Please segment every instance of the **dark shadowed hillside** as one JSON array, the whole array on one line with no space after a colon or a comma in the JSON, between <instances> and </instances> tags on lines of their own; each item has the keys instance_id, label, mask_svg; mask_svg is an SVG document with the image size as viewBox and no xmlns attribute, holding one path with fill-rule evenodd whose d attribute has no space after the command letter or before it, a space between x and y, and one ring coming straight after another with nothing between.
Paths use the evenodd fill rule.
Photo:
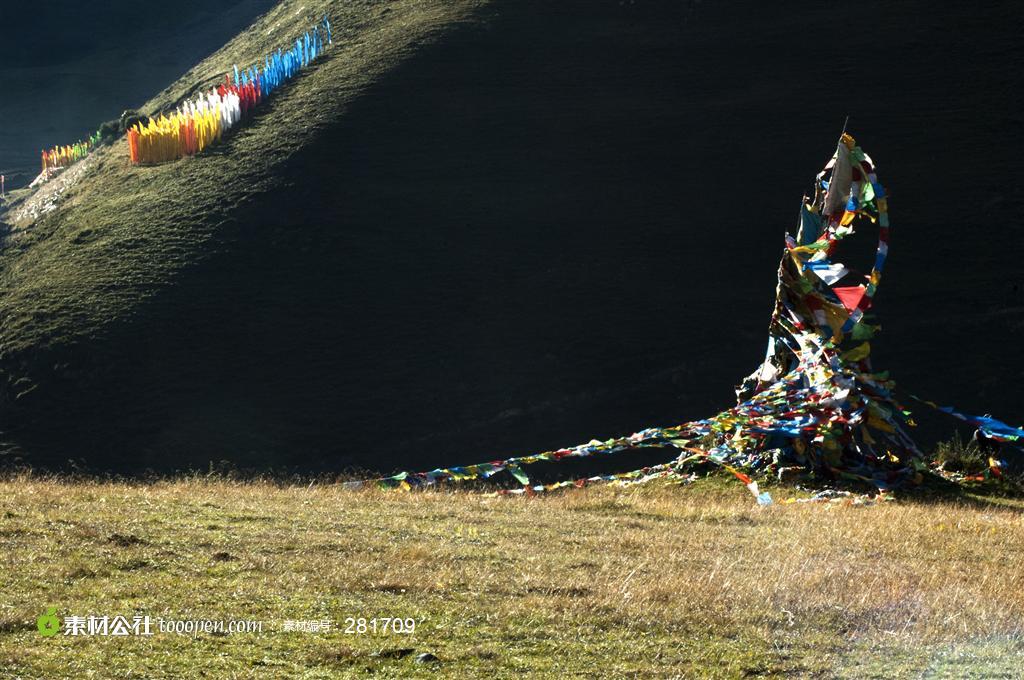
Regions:
<instances>
[{"instance_id":1,"label":"dark shadowed hillside","mask_svg":"<svg viewBox=\"0 0 1024 680\"><path fill-rule=\"evenodd\" d=\"M892 197L893 251L876 305L885 331L873 345L878 362L914 393L1015 422L1024 419L1024 368L1016 354L1024 337L1022 177L1017 151L1022 20L1013 3L940 12L927 3L808 3L780 8L753 2L285 2L144 107L153 111L284 41L327 9L338 28L334 50L262 108L256 119L206 155L154 168L129 168L124 140L100 154L58 210L7 235L0 261L0 428L11 452L39 465L73 458L112 468L205 466L209 460L328 469L470 462L700 418L732 404L734 386L762 357L783 231L795 223L800 196L831 151L844 120L875 161Z\"/></svg>"}]
</instances>

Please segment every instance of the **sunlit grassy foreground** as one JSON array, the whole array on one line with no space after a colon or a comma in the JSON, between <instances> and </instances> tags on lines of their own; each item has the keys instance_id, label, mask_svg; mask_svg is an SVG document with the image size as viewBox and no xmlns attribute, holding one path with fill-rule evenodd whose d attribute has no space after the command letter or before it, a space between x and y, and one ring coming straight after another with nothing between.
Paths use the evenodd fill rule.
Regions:
<instances>
[{"instance_id":1,"label":"sunlit grassy foreground","mask_svg":"<svg viewBox=\"0 0 1024 680\"><path fill-rule=\"evenodd\" d=\"M898 501L867 507L805 503L758 508L740 485L712 479L689 487L595 488L535 498L486 497L475 493L346 491L336 486L289 486L196 478L146 484L63 482L23 475L0 484L0 677L348 677L374 673L379 677L665 677L771 675L876 677L1015 677L1024 664L1024 524L1019 505L966 499L940 502ZM60 617L145 614L170 619L263 620L264 633L91 637L41 636L35 618L54 605ZM415 634L345 633L347 618L415 617ZM284 632L285 620L332 620L330 632ZM416 662L425 651L437 656L437 662Z\"/></svg>"}]
</instances>

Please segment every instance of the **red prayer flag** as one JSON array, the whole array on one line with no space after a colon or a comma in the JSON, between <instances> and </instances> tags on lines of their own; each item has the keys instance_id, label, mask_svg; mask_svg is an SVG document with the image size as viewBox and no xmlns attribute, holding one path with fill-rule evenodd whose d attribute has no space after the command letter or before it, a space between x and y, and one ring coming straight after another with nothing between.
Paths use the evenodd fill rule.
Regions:
<instances>
[{"instance_id":1,"label":"red prayer flag","mask_svg":"<svg viewBox=\"0 0 1024 680\"><path fill-rule=\"evenodd\" d=\"M866 292L866 288L862 286L854 286L850 287L836 287L832 289L847 310L851 312L855 311L861 302Z\"/></svg>"}]
</instances>

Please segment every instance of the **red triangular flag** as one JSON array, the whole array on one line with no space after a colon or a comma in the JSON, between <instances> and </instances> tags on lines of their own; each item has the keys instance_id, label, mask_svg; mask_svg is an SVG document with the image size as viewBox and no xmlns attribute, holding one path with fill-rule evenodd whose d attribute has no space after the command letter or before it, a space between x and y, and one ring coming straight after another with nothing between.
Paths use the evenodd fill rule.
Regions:
<instances>
[{"instance_id":1,"label":"red triangular flag","mask_svg":"<svg viewBox=\"0 0 1024 680\"><path fill-rule=\"evenodd\" d=\"M832 289L847 310L851 312L855 311L860 303L866 292L866 288L862 286L854 286L850 287L836 287Z\"/></svg>"}]
</instances>

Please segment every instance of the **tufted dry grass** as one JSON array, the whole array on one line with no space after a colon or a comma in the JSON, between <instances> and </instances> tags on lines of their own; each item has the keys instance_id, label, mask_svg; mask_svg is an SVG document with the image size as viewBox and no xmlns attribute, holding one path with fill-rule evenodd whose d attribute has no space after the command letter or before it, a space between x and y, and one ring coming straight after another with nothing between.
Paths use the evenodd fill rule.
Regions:
<instances>
[{"instance_id":1,"label":"tufted dry grass","mask_svg":"<svg viewBox=\"0 0 1024 680\"><path fill-rule=\"evenodd\" d=\"M451 677L690 677L694 676L1011 677L1022 661L1024 520L1018 502L963 498L939 501L895 501L872 506L781 504L759 510L741 487L725 480L708 480L690 487L600 488L534 498L485 497L479 493L347 491L335 485L296 486L195 477L146 483L65 480L21 474L2 483L0 508L0 575L5 589L0 608L0 677L229 677L325 677L441 675ZM262 634L45 639L35 631L35 617L52 604L62 616L142 613L176 619L257 619L265 622ZM344 633L345 617L414 617L418 623L413 635ZM281 631L285 619L331 619L336 627L326 634ZM409 648L437 655L440 664L416 664Z\"/></svg>"}]
</instances>

